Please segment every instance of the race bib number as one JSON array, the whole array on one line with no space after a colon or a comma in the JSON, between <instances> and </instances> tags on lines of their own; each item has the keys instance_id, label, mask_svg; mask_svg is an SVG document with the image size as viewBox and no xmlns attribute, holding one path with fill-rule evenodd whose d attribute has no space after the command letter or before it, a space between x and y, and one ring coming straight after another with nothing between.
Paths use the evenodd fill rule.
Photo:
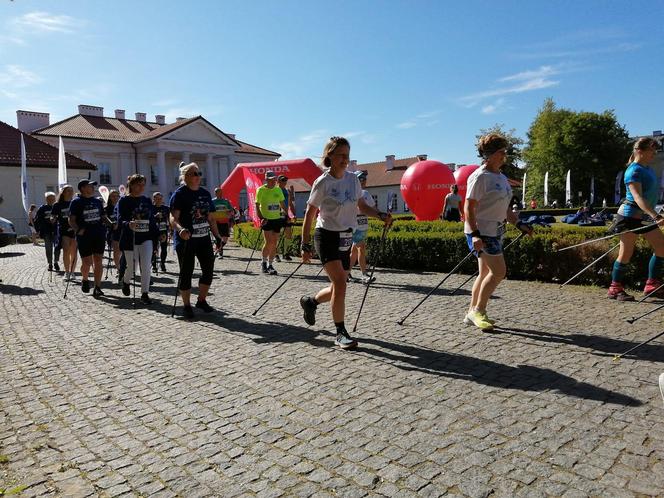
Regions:
<instances>
[{"instance_id":1,"label":"race bib number","mask_svg":"<svg viewBox=\"0 0 664 498\"><path fill-rule=\"evenodd\" d=\"M340 232L339 237L339 251L340 251L344 252L350 250L350 249L352 245L352 232Z\"/></svg>"},{"instance_id":2,"label":"race bib number","mask_svg":"<svg viewBox=\"0 0 664 498\"><path fill-rule=\"evenodd\" d=\"M158 228L160 232L164 232L168 231L168 223L163 221L158 223Z\"/></svg>"},{"instance_id":3,"label":"race bib number","mask_svg":"<svg viewBox=\"0 0 664 498\"><path fill-rule=\"evenodd\" d=\"M278 204L269 204L268 207L268 211L274 212L276 211L280 211L280 205Z\"/></svg>"},{"instance_id":4,"label":"race bib number","mask_svg":"<svg viewBox=\"0 0 664 498\"><path fill-rule=\"evenodd\" d=\"M191 237L198 238L209 236L209 224L207 221L202 223L194 223L192 226L192 233Z\"/></svg>"},{"instance_id":5,"label":"race bib number","mask_svg":"<svg viewBox=\"0 0 664 498\"><path fill-rule=\"evenodd\" d=\"M136 220L134 221L135 225L135 232L140 233L145 233L149 231L149 220Z\"/></svg>"},{"instance_id":6,"label":"race bib number","mask_svg":"<svg viewBox=\"0 0 664 498\"><path fill-rule=\"evenodd\" d=\"M95 208L91 209L87 209L83 211L83 221L87 224L91 224L98 223L101 218L99 210L100 209Z\"/></svg>"},{"instance_id":7,"label":"race bib number","mask_svg":"<svg viewBox=\"0 0 664 498\"><path fill-rule=\"evenodd\" d=\"M69 208L64 208L66 209L62 209L60 213L60 218L64 220L67 220L69 216Z\"/></svg>"},{"instance_id":8,"label":"race bib number","mask_svg":"<svg viewBox=\"0 0 664 498\"><path fill-rule=\"evenodd\" d=\"M365 215L358 215L357 217L357 221L358 229L362 230L366 230L368 226L368 217Z\"/></svg>"}]
</instances>

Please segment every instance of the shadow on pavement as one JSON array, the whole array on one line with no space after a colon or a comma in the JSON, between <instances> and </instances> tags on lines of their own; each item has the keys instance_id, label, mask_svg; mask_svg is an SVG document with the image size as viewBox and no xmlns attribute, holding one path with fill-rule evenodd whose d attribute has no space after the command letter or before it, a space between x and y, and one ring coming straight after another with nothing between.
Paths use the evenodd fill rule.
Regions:
<instances>
[{"instance_id":1,"label":"shadow on pavement","mask_svg":"<svg viewBox=\"0 0 664 498\"><path fill-rule=\"evenodd\" d=\"M45 292L43 290L30 287L22 287L9 284L4 284L0 283L0 294L23 295L37 295Z\"/></svg>"},{"instance_id":2,"label":"shadow on pavement","mask_svg":"<svg viewBox=\"0 0 664 498\"><path fill-rule=\"evenodd\" d=\"M0 252L0 258L20 257L21 256L25 255L25 253L21 252Z\"/></svg>"},{"instance_id":3,"label":"shadow on pavement","mask_svg":"<svg viewBox=\"0 0 664 498\"><path fill-rule=\"evenodd\" d=\"M488 386L526 391L541 391L554 390L569 396L627 406L641 406L643 402L629 396L579 381L550 369L526 365L520 365L515 367L473 357L424 349L414 346L401 345L370 338L363 338L360 343L373 345L384 349L361 347L361 351L371 355L390 360L397 368L409 371L417 371L447 377L464 379ZM383 349L401 353L396 355Z\"/></svg>"},{"instance_id":4,"label":"shadow on pavement","mask_svg":"<svg viewBox=\"0 0 664 498\"><path fill-rule=\"evenodd\" d=\"M584 348L592 349L594 353L604 356L611 356L622 353L641 343L641 341L636 342L593 335L575 333L567 334L559 334L535 330L510 327L496 327L497 330L504 334L514 335L528 338L544 342L566 344ZM646 344L623 358L631 358L647 360L655 362L664 362L664 346L655 344Z\"/></svg>"}]
</instances>

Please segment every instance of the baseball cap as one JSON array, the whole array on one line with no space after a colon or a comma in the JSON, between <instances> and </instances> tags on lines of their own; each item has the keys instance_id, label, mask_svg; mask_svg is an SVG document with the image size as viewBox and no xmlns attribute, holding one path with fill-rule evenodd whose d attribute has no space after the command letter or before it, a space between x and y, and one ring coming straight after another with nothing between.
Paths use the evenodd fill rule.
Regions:
<instances>
[{"instance_id":1,"label":"baseball cap","mask_svg":"<svg viewBox=\"0 0 664 498\"><path fill-rule=\"evenodd\" d=\"M266 171L265 176L266 179L272 179L276 177L276 174L272 171Z\"/></svg>"},{"instance_id":2,"label":"baseball cap","mask_svg":"<svg viewBox=\"0 0 664 498\"><path fill-rule=\"evenodd\" d=\"M359 180L367 178L368 174L366 171L365 171L359 170L361 171L355 171L354 173L357 177Z\"/></svg>"},{"instance_id":3,"label":"baseball cap","mask_svg":"<svg viewBox=\"0 0 664 498\"><path fill-rule=\"evenodd\" d=\"M288 179L289 178L284 175L280 175L278 178L279 181L287 181Z\"/></svg>"},{"instance_id":4,"label":"baseball cap","mask_svg":"<svg viewBox=\"0 0 664 498\"><path fill-rule=\"evenodd\" d=\"M99 184L95 181L92 181L88 179L81 179L78 183L77 188L78 186L78 190L81 190L82 187L89 185L93 186L97 186Z\"/></svg>"}]
</instances>

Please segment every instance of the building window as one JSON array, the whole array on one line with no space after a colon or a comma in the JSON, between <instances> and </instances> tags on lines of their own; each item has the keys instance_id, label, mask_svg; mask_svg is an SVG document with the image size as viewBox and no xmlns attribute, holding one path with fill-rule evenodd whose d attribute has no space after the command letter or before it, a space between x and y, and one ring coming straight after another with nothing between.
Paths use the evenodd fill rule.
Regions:
<instances>
[{"instance_id":1,"label":"building window","mask_svg":"<svg viewBox=\"0 0 664 498\"><path fill-rule=\"evenodd\" d=\"M159 185L159 179L157 174L156 173L155 168L156 170L155 166L150 166L150 180L152 185Z\"/></svg>"},{"instance_id":2,"label":"building window","mask_svg":"<svg viewBox=\"0 0 664 498\"><path fill-rule=\"evenodd\" d=\"M110 184L112 183L110 163L98 163L99 180L100 184Z\"/></svg>"},{"instance_id":3,"label":"building window","mask_svg":"<svg viewBox=\"0 0 664 498\"><path fill-rule=\"evenodd\" d=\"M397 199L397 195L394 195L394 193L389 193L392 194L392 200L391 204L388 208L388 210L393 211L397 211L398 207Z\"/></svg>"},{"instance_id":4,"label":"building window","mask_svg":"<svg viewBox=\"0 0 664 498\"><path fill-rule=\"evenodd\" d=\"M409 210L408 206L404 201L404 212L409 212Z\"/></svg>"},{"instance_id":5,"label":"building window","mask_svg":"<svg viewBox=\"0 0 664 498\"><path fill-rule=\"evenodd\" d=\"M379 196L371 194L373 195L370 196L373 198L374 204L377 208L378 206L378 197Z\"/></svg>"}]
</instances>

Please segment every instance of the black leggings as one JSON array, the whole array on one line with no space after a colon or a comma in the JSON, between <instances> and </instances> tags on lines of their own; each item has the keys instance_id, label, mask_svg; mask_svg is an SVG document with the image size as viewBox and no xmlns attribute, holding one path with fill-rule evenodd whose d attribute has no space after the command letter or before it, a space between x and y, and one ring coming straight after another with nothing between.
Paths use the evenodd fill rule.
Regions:
<instances>
[{"instance_id":1,"label":"black leggings","mask_svg":"<svg viewBox=\"0 0 664 498\"><path fill-rule=\"evenodd\" d=\"M153 253L153 257L152 260L153 264L156 264L157 256L157 243L160 250L160 261L162 265L165 265L167 256L168 241L161 242L157 241L155 245L154 244L155 249Z\"/></svg>"},{"instance_id":2,"label":"black leggings","mask_svg":"<svg viewBox=\"0 0 664 498\"><path fill-rule=\"evenodd\" d=\"M186 291L191 289L191 283L194 266L194 258L197 258L201 267L202 274L199 280L199 285L210 285L213 278L214 256L210 237L201 237L199 238L191 238L187 241L183 241L175 247L180 267L180 283L179 290Z\"/></svg>"}]
</instances>

